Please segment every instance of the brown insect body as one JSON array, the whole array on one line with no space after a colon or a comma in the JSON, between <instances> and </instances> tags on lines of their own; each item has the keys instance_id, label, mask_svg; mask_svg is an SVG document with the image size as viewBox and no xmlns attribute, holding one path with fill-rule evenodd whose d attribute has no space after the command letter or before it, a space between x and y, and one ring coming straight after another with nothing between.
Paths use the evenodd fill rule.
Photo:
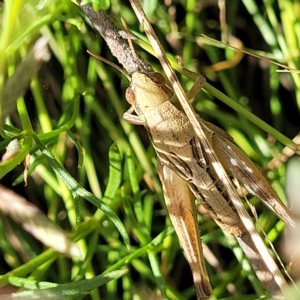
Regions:
<instances>
[{"instance_id":1,"label":"brown insect body","mask_svg":"<svg viewBox=\"0 0 300 300\"><path fill-rule=\"evenodd\" d=\"M124 114L124 119L132 123L145 126L158 156L158 169L163 187L166 205L171 219L193 273L194 281L197 293L199 299L208 299L211 289L204 262L199 229L196 214L194 199L190 197L189 189L207 210L218 225L226 231L238 237L247 232L238 212L230 199L227 187L222 183L210 161L207 151L202 145L200 138L196 135L192 125L188 118L178 105L173 104L170 100L173 95L172 90L165 85L165 81L162 75L155 73L147 74L135 71L132 75L131 85L126 92L127 101L132 104L137 116L128 112ZM198 121L201 125L209 143L225 169L231 176L236 178L257 196L280 218L292 227L295 223L293 217L269 185L267 181L247 156L236 146L232 143L232 139L226 132L214 125L204 121L198 117ZM134 111L131 107L130 112Z\"/></svg>"},{"instance_id":2,"label":"brown insect body","mask_svg":"<svg viewBox=\"0 0 300 300\"><path fill-rule=\"evenodd\" d=\"M160 78L161 82L154 80L146 74L137 72L132 75L132 81L130 89L134 95L135 102L134 106L137 114L145 120L142 124L147 128L160 162L175 172L179 176L186 181L196 198L201 202L221 228L237 236L243 235L243 227L237 212L231 203L224 187L219 180L201 144L200 140L195 134L192 126L185 113L169 101L171 94L166 92L165 81ZM200 123L203 127L207 137L223 166L229 174L243 184L281 219L289 225L294 225L293 215L281 201L264 177L253 163L237 146L233 144L232 139L228 134L218 127L202 120L198 117Z\"/></svg>"}]
</instances>

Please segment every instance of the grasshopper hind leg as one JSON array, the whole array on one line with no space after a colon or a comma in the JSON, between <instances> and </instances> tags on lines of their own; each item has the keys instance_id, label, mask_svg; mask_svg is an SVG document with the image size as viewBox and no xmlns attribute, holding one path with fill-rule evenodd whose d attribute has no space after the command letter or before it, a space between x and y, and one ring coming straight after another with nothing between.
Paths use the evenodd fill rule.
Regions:
<instances>
[{"instance_id":1,"label":"grasshopper hind leg","mask_svg":"<svg viewBox=\"0 0 300 300\"><path fill-rule=\"evenodd\" d=\"M160 177L163 187L164 196L169 215L187 259L193 274L194 283L198 299L201 300L208 299L211 293L211 288L204 261L202 250L202 245L197 218L197 213L195 204L187 183L174 172L174 171L167 167L159 164L158 168Z\"/></svg>"}]
</instances>

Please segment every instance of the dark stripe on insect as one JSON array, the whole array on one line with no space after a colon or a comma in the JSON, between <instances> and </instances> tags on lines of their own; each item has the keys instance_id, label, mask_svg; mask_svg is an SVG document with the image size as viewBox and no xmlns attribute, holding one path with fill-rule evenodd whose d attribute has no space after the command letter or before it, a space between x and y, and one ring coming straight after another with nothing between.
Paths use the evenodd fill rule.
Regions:
<instances>
[{"instance_id":1,"label":"dark stripe on insect","mask_svg":"<svg viewBox=\"0 0 300 300\"><path fill-rule=\"evenodd\" d=\"M168 155L158 149L156 149L157 155L161 163L165 165L170 168L176 173L183 179L189 182L193 175L187 163L186 163L181 159L174 153L168 153Z\"/></svg>"}]
</instances>

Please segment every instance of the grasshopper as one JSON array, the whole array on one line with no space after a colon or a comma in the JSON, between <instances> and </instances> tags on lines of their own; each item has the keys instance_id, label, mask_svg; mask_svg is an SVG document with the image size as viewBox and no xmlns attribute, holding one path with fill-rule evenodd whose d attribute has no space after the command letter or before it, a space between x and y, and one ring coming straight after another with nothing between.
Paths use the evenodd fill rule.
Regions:
<instances>
[{"instance_id":1,"label":"grasshopper","mask_svg":"<svg viewBox=\"0 0 300 300\"><path fill-rule=\"evenodd\" d=\"M197 293L199 299L204 299L210 295L210 286L201 251L201 243L196 215L196 208L190 194L189 189L206 209L219 226L226 231L236 236L242 236L246 230L236 209L233 205L226 189L218 177L208 158L201 141L196 135L189 120L180 107L170 101L173 95L161 74L157 73L148 74L137 72L132 74L131 86L126 90L126 99L132 106L124 115L124 119L133 124L145 126L148 132L158 157L158 169L163 188L166 204L173 224L178 235L192 270ZM280 218L289 225L294 226L295 222L291 213L281 201L253 163L233 142L231 137L221 129L214 125L197 118L209 138L209 142L228 173L237 178L242 183ZM137 115L132 115L133 109Z\"/></svg>"},{"instance_id":2,"label":"grasshopper","mask_svg":"<svg viewBox=\"0 0 300 300\"><path fill-rule=\"evenodd\" d=\"M173 224L193 273L196 292L199 299L205 299L209 297L211 289L203 258L196 208L192 194L199 200L219 226L224 230L237 237L238 242L247 244L250 235L256 247L253 251L260 253L260 258L251 253L253 260L254 268L258 274L267 270L269 278L265 279L262 273L260 278L265 284L269 292L274 295L287 285L280 272L273 262L260 237L256 232L251 220L240 202L229 176L242 183L280 218L290 226L295 226L294 217L281 201L252 162L233 142L231 137L218 127L203 120L195 114L187 100L192 98L203 82L203 77L198 77L194 88L186 95L183 91L168 61L165 57L157 38L141 7L137 1L130 1L150 41L160 60L173 89L168 86L163 76L158 73L146 73L138 70L132 74L130 85L126 92L126 98L131 107L124 115L124 119L133 124L145 126L158 156L158 171L163 187L166 204ZM265 261L265 270L254 262L259 259ZM180 103L172 103L176 95Z\"/></svg>"},{"instance_id":3,"label":"grasshopper","mask_svg":"<svg viewBox=\"0 0 300 300\"><path fill-rule=\"evenodd\" d=\"M253 225L245 211L241 206L236 193L228 176L236 179L255 195L282 220L290 226L295 226L294 217L282 202L253 163L233 142L232 138L220 128L203 120L194 113L188 101L196 92L204 81L202 77L198 77L194 88L186 95L183 91L145 14L138 1L132 0L130 2L156 53L172 86L173 90L167 86L164 77L158 73L150 73L136 72L132 74L131 84L126 92L126 99L133 106L124 115L124 119L134 124L145 126L158 156L158 169L162 184L166 203L171 219L193 272L194 281L198 298L203 299L209 297L211 289L203 260L201 241L198 234L199 230L196 218L195 206L190 194L189 189L206 209L221 228L237 237L241 245L246 241L248 237L241 241L246 233L252 237L258 248L263 244ZM269 269L270 276L274 276L275 287L267 287L270 293L276 295L286 284L278 269ZM261 250L260 255L267 265L273 261L267 251ZM174 94L173 89L181 104L170 101ZM254 266L258 275L260 266Z\"/></svg>"}]
</instances>

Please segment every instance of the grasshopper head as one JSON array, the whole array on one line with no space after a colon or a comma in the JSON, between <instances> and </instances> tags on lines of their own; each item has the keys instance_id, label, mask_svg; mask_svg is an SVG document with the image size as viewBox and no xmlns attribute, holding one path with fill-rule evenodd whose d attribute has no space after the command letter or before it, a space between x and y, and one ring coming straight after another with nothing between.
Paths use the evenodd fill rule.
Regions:
<instances>
[{"instance_id":1,"label":"grasshopper head","mask_svg":"<svg viewBox=\"0 0 300 300\"><path fill-rule=\"evenodd\" d=\"M126 91L126 100L132 105L136 106L144 113L153 109L157 107L161 104L168 100L172 97L173 93L172 91L166 84L165 78L159 73L154 72L150 73L136 72L132 74L131 84Z\"/></svg>"}]
</instances>

